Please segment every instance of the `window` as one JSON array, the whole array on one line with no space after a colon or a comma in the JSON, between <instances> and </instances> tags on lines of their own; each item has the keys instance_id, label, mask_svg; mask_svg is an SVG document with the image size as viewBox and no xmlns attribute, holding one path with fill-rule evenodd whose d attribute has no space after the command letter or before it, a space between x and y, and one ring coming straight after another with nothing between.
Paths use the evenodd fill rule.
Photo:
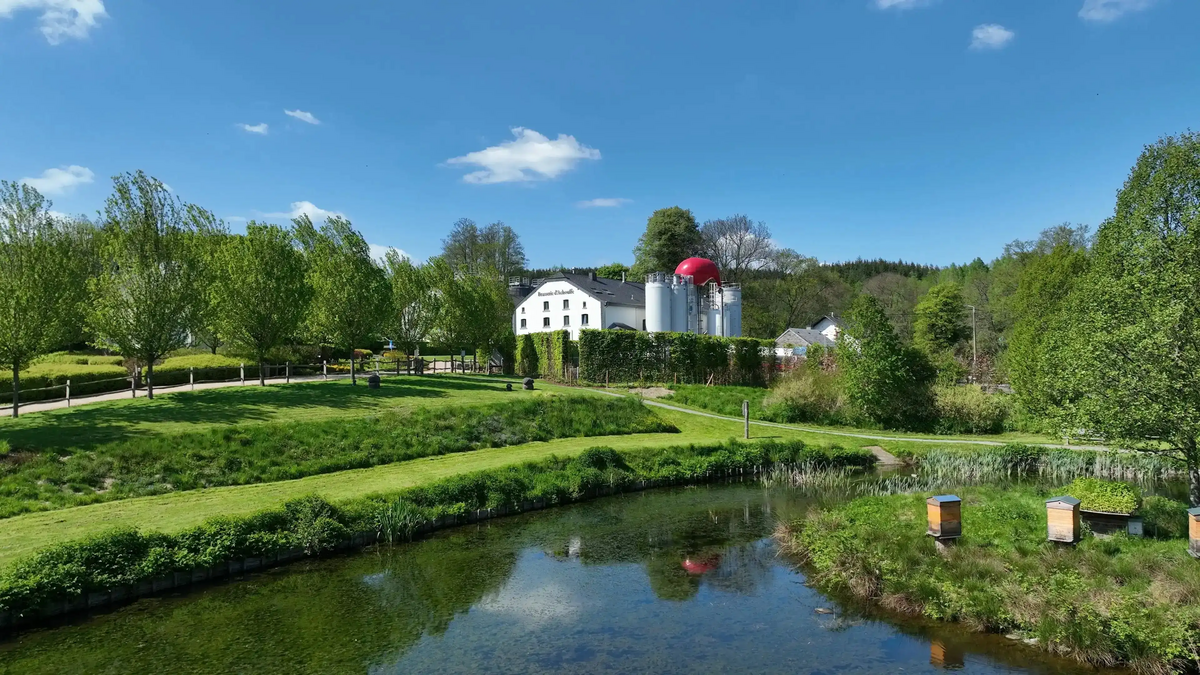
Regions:
<instances>
[{"instance_id":1,"label":"window","mask_svg":"<svg viewBox=\"0 0 1200 675\"><path fill-rule=\"evenodd\" d=\"M524 329L527 328L527 320L523 318L520 321L520 328Z\"/></svg>"},{"instance_id":2,"label":"window","mask_svg":"<svg viewBox=\"0 0 1200 675\"><path fill-rule=\"evenodd\" d=\"M561 324L565 327L570 325L570 323L569 316L565 315L563 317L563 324Z\"/></svg>"},{"instance_id":3,"label":"window","mask_svg":"<svg viewBox=\"0 0 1200 675\"><path fill-rule=\"evenodd\" d=\"M569 310L569 299L564 299L563 302L563 310Z\"/></svg>"},{"instance_id":4,"label":"window","mask_svg":"<svg viewBox=\"0 0 1200 675\"><path fill-rule=\"evenodd\" d=\"M589 314L585 313L581 315L581 325L585 325L585 326L589 324Z\"/></svg>"},{"instance_id":5,"label":"window","mask_svg":"<svg viewBox=\"0 0 1200 675\"><path fill-rule=\"evenodd\" d=\"M544 301L543 304L543 311L549 311L549 301Z\"/></svg>"},{"instance_id":6,"label":"window","mask_svg":"<svg viewBox=\"0 0 1200 675\"><path fill-rule=\"evenodd\" d=\"M521 314L524 314L525 312L525 308L523 305L521 308Z\"/></svg>"},{"instance_id":7,"label":"window","mask_svg":"<svg viewBox=\"0 0 1200 675\"><path fill-rule=\"evenodd\" d=\"M548 317L544 317L543 320L543 327L545 328L549 328L550 326L550 318Z\"/></svg>"},{"instance_id":8,"label":"window","mask_svg":"<svg viewBox=\"0 0 1200 675\"><path fill-rule=\"evenodd\" d=\"M587 302L585 301L582 302L582 307L583 309L587 309Z\"/></svg>"}]
</instances>

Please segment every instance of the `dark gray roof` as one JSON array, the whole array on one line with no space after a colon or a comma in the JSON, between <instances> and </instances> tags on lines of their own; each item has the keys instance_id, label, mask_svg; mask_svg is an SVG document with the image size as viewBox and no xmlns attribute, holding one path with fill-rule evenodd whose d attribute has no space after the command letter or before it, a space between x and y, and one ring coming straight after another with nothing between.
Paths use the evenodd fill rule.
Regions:
<instances>
[{"instance_id":1,"label":"dark gray roof","mask_svg":"<svg viewBox=\"0 0 1200 675\"><path fill-rule=\"evenodd\" d=\"M790 328L776 339L776 345L782 347L790 345L793 346L806 346L814 344L818 344L828 347L833 347L837 344L821 332L810 328Z\"/></svg>"},{"instance_id":2,"label":"dark gray roof","mask_svg":"<svg viewBox=\"0 0 1200 675\"><path fill-rule=\"evenodd\" d=\"M558 279L564 279L588 293L598 300L612 304L639 307L645 307L645 284L597 277L593 280L592 275L560 272L550 277L546 278L546 282Z\"/></svg>"},{"instance_id":3,"label":"dark gray roof","mask_svg":"<svg viewBox=\"0 0 1200 675\"><path fill-rule=\"evenodd\" d=\"M843 323L841 319L831 315L826 315L809 325L810 329L814 328L822 322L827 320L839 328L844 328Z\"/></svg>"}]
</instances>

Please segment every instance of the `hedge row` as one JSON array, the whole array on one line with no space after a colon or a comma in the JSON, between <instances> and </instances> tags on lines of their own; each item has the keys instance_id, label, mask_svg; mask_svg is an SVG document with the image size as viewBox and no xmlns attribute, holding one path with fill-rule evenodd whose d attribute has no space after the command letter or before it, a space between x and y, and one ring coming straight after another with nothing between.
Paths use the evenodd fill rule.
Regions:
<instances>
[{"instance_id":1,"label":"hedge row","mask_svg":"<svg viewBox=\"0 0 1200 675\"><path fill-rule=\"evenodd\" d=\"M576 344L570 339L568 331L552 331L527 334L517 337L514 357L516 362L516 374L527 377L540 377L554 381L565 381L577 351Z\"/></svg>"},{"instance_id":2,"label":"hedge row","mask_svg":"<svg viewBox=\"0 0 1200 675\"><path fill-rule=\"evenodd\" d=\"M62 386L70 379L73 397L120 390L129 388L128 371L120 365L100 365L54 362L35 364L20 374L20 401L24 403L65 398L65 390ZM10 370L0 370L0 405L11 401L12 385L12 375Z\"/></svg>"},{"instance_id":3,"label":"hedge row","mask_svg":"<svg viewBox=\"0 0 1200 675\"><path fill-rule=\"evenodd\" d=\"M17 622L56 602L78 605L78 600L119 587L138 586L173 574L204 570L234 559L283 556L301 549L308 555L319 555L367 532L374 541L409 540L421 528L437 518L462 516L483 509L505 509L535 500L548 505L566 503L600 491L616 491L659 483L699 481L720 474L749 473L774 464L870 467L875 459L866 451L811 448L798 441L743 444L731 441L723 444L687 446L619 452L609 448L592 448L571 459L556 458L456 476L419 487L332 504L315 495L290 501L278 508L244 516L215 518L178 534L146 533L124 529L50 547L13 564L0 578L0 610Z\"/></svg>"},{"instance_id":4,"label":"hedge row","mask_svg":"<svg viewBox=\"0 0 1200 675\"><path fill-rule=\"evenodd\" d=\"M685 333L658 332L654 333L614 330L583 330L579 342L580 380L593 383L668 382L680 383L765 386L774 368L774 342L750 338L727 338Z\"/></svg>"}]
</instances>

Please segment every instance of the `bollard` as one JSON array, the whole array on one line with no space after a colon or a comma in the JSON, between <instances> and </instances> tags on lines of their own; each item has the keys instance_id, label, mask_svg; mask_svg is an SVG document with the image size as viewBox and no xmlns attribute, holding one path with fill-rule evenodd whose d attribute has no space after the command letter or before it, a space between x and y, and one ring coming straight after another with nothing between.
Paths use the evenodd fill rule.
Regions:
<instances>
[{"instance_id":1,"label":"bollard","mask_svg":"<svg viewBox=\"0 0 1200 675\"><path fill-rule=\"evenodd\" d=\"M742 411L744 419L744 438L748 440L750 437L749 405L748 400L744 400L742 406Z\"/></svg>"},{"instance_id":2,"label":"bollard","mask_svg":"<svg viewBox=\"0 0 1200 675\"><path fill-rule=\"evenodd\" d=\"M327 362L324 360L322 360L322 375L323 379L327 380L328 379L327 372Z\"/></svg>"},{"instance_id":3,"label":"bollard","mask_svg":"<svg viewBox=\"0 0 1200 675\"><path fill-rule=\"evenodd\" d=\"M1049 541L1072 544L1077 543L1081 537L1080 500L1069 496L1059 496L1046 500L1047 516L1047 532Z\"/></svg>"},{"instance_id":4,"label":"bollard","mask_svg":"<svg viewBox=\"0 0 1200 675\"><path fill-rule=\"evenodd\" d=\"M71 384L70 379L67 379L65 388L66 396L66 404L69 408L71 404Z\"/></svg>"},{"instance_id":5,"label":"bollard","mask_svg":"<svg viewBox=\"0 0 1200 675\"><path fill-rule=\"evenodd\" d=\"M136 398L136 371L135 374L131 376L131 397Z\"/></svg>"},{"instance_id":6,"label":"bollard","mask_svg":"<svg viewBox=\"0 0 1200 675\"><path fill-rule=\"evenodd\" d=\"M191 390L194 390L194 367L189 367L189 385Z\"/></svg>"},{"instance_id":7,"label":"bollard","mask_svg":"<svg viewBox=\"0 0 1200 675\"><path fill-rule=\"evenodd\" d=\"M240 381L241 385L245 386L245 370L244 363L240 363Z\"/></svg>"},{"instance_id":8,"label":"bollard","mask_svg":"<svg viewBox=\"0 0 1200 675\"><path fill-rule=\"evenodd\" d=\"M958 538L962 535L961 518L961 499L953 495L940 495L931 497L926 500L928 526L927 535L934 537L938 550L942 552Z\"/></svg>"},{"instance_id":9,"label":"bollard","mask_svg":"<svg viewBox=\"0 0 1200 675\"><path fill-rule=\"evenodd\" d=\"M1196 558L1200 558L1200 507L1196 507L1188 510L1189 519L1189 551L1192 556Z\"/></svg>"},{"instance_id":10,"label":"bollard","mask_svg":"<svg viewBox=\"0 0 1200 675\"><path fill-rule=\"evenodd\" d=\"M290 360L285 363L285 383L290 384Z\"/></svg>"}]
</instances>

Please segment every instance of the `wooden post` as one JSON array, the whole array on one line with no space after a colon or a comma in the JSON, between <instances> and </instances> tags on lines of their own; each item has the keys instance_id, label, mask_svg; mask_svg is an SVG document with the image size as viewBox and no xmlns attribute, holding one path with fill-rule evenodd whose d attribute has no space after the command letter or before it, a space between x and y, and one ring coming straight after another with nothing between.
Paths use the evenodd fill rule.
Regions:
<instances>
[{"instance_id":1,"label":"wooden post","mask_svg":"<svg viewBox=\"0 0 1200 675\"><path fill-rule=\"evenodd\" d=\"M1196 558L1200 558L1200 507L1196 507L1188 510L1189 530L1189 551L1192 556Z\"/></svg>"},{"instance_id":2,"label":"wooden post","mask_svg":"<svg viewBox=\"0 0 1200 675\"><path fill-rule=\"evenodd\" d=\"M1059 496L1046 500L1048 540L1061 543L1076 544L1080 539L1081 532L1080 519L1080 499L1068 496Z\"/></svg>"},{"instance_id":3,"label":"wooden post","mask_svg":"<svg viewBox=\"0 0 1200 675\"><path fill-rule=\"evenodd\" d=\"M66 379L66 402L68 408L71 404L71 384L70 379Z\"/></svg>"},{"instance_id":4,"label":"wooden post","mask_svg":"<svg viewBox=\"0 0 1200 675\"><path fill-rule=\"evenodd\" d=\"M285 383L290 384L290 360L285 363Z\"/></svg>"},{"instance_id":5,"label":"wooden post","mask_svg":"<svg viewBox=\"0 0 1200 675\"><path fill-rule=\"evenodd\" d=\"M189 381L190 389L194 391L194 367L189 367Z\"/></svg>"},{"instance_id":6,"label":"wooden post","mask_svg":"<svg viewBox=\"0 0 1200 675\"><path fill-rule=\"evenodd\" d=\"M748 400L744 400L742 406L742 411L744 419L744 438L748 440L750 437L749 405Z\"/></svg>"},{"instance_id":7,"label":"wooden post","mask_svg":"<svg viewBox=\"0 0 1200 675\"><path fill-rule=\"evenodd\" d=\"M243 387L245 384L245 370L244 363L241 363L239 369L240 379L240 383Z\"/></svg>"},{"instance_id":8,"label":"wooden post","mask_svg":"<svg viewBox=\"0 0 1200 675\"><path fill-rule=\"evenodd\" d=\"M133 375L131 375L131 397L136 398L136 376L137 378L136 369L136 364L135 366L135 370Z\"/></svg>"},{"instance_id":9,"label":"wooden post","mask_svg":"<svg viewBox=\"0 0 1200 675\"><path fill-rule=\"evenodd\" d=\"M395 372L398 377L400 374L400 360L398 356L397 356L395 360Z\"/></svg>"},{"instance_id":10,"label":"wooden post","mask_svg":"<svg viewBox=\"0 0 1200 675\"><path fill-rule=\"evenodd\" d=\"M322 363L322 376L324 380L328 380L327 369L327 363L323 358Z\"/></svg>"}]
</instances>

